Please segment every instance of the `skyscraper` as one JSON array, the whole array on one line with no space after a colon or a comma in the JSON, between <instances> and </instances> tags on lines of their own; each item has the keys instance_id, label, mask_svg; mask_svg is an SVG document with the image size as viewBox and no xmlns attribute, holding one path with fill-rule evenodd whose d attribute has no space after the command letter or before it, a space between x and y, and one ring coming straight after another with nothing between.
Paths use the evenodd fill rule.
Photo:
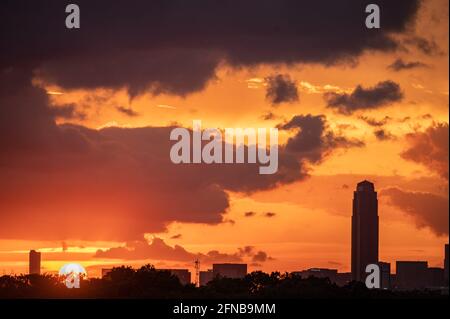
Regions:
<instances>
[{"instance_id":1,"label":"skyscraper","mask_svg":"<svg viewBox=\"0 0 450 319\"><path fill-rule=\"evenodd\" d=\"M378 244L379 240L378 236L379 232L378 204L377 195L375 191L374 184L366 180L357 184L356 192L354 190L352 222L352 242L351 263L352 279L358 281L364 281L366 277L365 269L368 264L374 264L378 263Z\"/></svg>"},{"instance_id":2,"label":"skyscraper","mask_svg":"<svg viewBox=\"0 0 450 319\"><path fill-rule=\"evenodd\" d=\"M445 255L444 260L444 285L448 287L449 285L449 244L445 244L445 248L444 255Z\"/></svg>"},{"instance_id":3,"label":"skyscraper","mask_svg":"<svg viewBox=\"0 0 450 319\"><path fill-rule=\"evenodd\" d=\"M40 274L41 272L41 253L34 250L31 250L29 253L29 274Z\"/></svg>"}]
</instances>

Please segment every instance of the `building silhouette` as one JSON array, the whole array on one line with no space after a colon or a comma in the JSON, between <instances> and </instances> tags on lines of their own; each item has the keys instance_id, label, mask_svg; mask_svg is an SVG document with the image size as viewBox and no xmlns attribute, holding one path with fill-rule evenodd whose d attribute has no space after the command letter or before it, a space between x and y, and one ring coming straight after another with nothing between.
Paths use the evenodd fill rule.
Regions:
<instances>
[{"instance_id":1,"label":"building silhouette","mask_svg":"<svg viewBox=\"0 0 450 319\"><path fill-rule=\"evenodd\" d=\"M177 277L182 285L186 285L191 283L191 272L187 269L159 269L157 270L165 271L169 271L172 275Z\"/></svg>"},{"instance_id":2,"label":"building silhouette","mask_svg":"<svg viewBox=\"0 0 450 319\"><path fill-rule=\"evenodd\" d=\"M357 184L356 192L354 190L352 221L352 230L351 265L352 279L358 281L364 281L366 277L365 269L368 264L374 264L378 263L379 224L378 211L378 205L377 194L375 191L374 184L366 180Z\"/></svg>"},{"instance_id":3,"label":"building silhouette","mask_svg":"<svg viewBox=\"0 0 450 319\"><path fill-rule=\"evenodd\" d=\"M218 276L237 279L246 277L247 271L247 264L238 264L228 263L224 263L222 264L213 264L213 277L214 279L217 275Z\"/></svg>"},{"instance_id":4,"label":"building silhouette","mask_svg":"<svg viewBox=\"0 0 450 319\"><path fill-rule=\"evenodd\" d=\"M445 285L444 274L444 270L443 268L435 267L428 267L427 272L427 288L435 288L444 287Z\"/></svg>"},{"instance_id":5,"label":"building silhouette","mask_svg":"<svg viewBox=\"0 0 450 319\"><path fill-rule=\"evenodd\" d=\"M425 289L428 285L428 265L427 261L396 261L396 278L395 285L397 289L404 290Z\"/></svg>"},{"instance_id":6,"label":"building silhouette","mask_svg":"<svg viewBox=\"0 0 450 319\"><path fill-rule=\"evenodd\" d=\"M330 279L331 282L335 283L337 279L337 275L338 273L337 269L317 268L312 268L301 271L295 272L292 273L298 275L305 279L310 277L321 278L326 278Z\"/></svg>"},{"instance_id":7,"label":"building silhouette","mask_svg":"<svg viewBox=\"0 0 450 319\"><path fill-rule=\"evenodd\" d=\"M378 262L378 264L380 271L380 288L383 289L390 289L391 287L391 270L390 263L384 262Z\"/></svg>"},{"instance_id":8,"label":"building silhouette","mask_svg":"<svg viewBox=\"0 0 450 319\"><path fill-rule=\"evenodd\" d=\"M102 268L101 271L101 277L103 278L107 276L113 269L114 268Z\"/></svg>"},{"instance_id":9,"label":"building silhouette","mask_svg":"<svg viewBox=\"0 0 450 319\"><path fill-rule=\"evenodd\" d=\"M204 286L213 279L213 273L212 269L209 269L205 271L200 271L199 276L199 284L200 286Z\"/></svg>"},{"instance_id":10,"label":"building silhouette","mask_svg":"<svg viewBox=\"0 0 450 319\"><path fill-rule=\"evenodd\" d=\"M444 255L445 253L444 262L444 285L448 287L449 285L449 244L445 244L445 248Z\"/></svg>"},{"instance_id":11,"label":"building silhouette","mask_svg":"<svg viewBox=\"0 0 450 319\"><path fill-rule=\"evenodd\" d=\"M41 253L34 250L31 250L29 253L29 274L36 274L40 275L41 271Z\"/></svg>"}]
</instances>

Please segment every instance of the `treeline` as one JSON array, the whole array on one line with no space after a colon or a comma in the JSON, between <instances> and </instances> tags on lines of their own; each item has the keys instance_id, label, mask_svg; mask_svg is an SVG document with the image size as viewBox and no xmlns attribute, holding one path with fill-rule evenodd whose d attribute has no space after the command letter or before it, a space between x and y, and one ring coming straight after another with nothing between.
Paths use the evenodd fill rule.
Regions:
<instances>
[{"instance_id":1,"label":"treeline","mask_svg":"<svg viewBox=\"0 0 450 319\"><path fill-rule=\"evenodd\" d=\"M244 279L234 279L219 277L215 278L205 286L197 288L193 284L182 285L176 276L167 271L158 270L150 265L146 265L137 270L124 266L115 268L103 278L93 278L81 280L80 289L68 289L61 278L55 275L30 275L4 276L0 277L0 298L142 298L174 299L187 298L327 298L437 298L442 297L436 292L427 291L405 292L396 292L381 290L368 290L363 283L353 282L343 287L339 287L326 278L301 278L300 276L287 273L283 274L276 272L269 274L259 271L250 273Z\"/></svg>"}]
</instances>

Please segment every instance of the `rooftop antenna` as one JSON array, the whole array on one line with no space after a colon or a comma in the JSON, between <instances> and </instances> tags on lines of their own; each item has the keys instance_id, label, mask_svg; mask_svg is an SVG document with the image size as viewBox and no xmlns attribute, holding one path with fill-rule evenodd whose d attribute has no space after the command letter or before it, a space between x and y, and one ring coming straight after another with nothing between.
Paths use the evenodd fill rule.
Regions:
<instances>
[{"instance_id":1,"label":"rooftop antenna","mask_svg":"<svg viewBox=\"0 0 450 319\"><path fill-rule=\"evenodd\" d=\"M199 287L199 276L200 266L200 262L198 258L197 258L194 263L195 265L195 286L198 287Z\"/></svg>"}]
</instances>

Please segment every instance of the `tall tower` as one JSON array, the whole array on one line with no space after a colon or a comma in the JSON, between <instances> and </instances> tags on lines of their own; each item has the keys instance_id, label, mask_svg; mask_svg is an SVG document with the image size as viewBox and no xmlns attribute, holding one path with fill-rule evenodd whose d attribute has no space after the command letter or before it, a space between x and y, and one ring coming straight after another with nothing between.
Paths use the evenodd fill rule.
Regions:
<instances>
[{"instance_id":1,"label":"tall tower","mask_svg":"<svg viewBox=\"0 0 450 319\"><path fill-rule=\"evenodd\" d=\"M31 250L29 253L29 274L38 274L38 276L41 272L41 253L34 250Z\"/></svg>"},{"instance_id":2,"label":"tall tower","mask_svg":"<svg viewBox=\"0 0 450 319\"><path fill-rule=\"evenodd\" d=\"M449 285L449 244L445 244L444 259L444 284L447 288Z\"/></svg>"},{"instance_id":3,"label":"tall tower","mask_svg":"<svg viewBox=\"0 0 450 319\"><path fill-rule=\"evenodd\" d=\"M199 276L200 270L200 262L198 258L194 261L195 269L195 286L198 287L200 286Z\"/></svg>"},{"instance_id":4,"label":"tall tower","mask_svg":"<svg viewBox=\"0 0 450 319\"><path fill-rule=\"evenodd\" d=\"M351 265L352 279L358 281L364 281L366 277L365 269L368 264L378 263L379 226L377 193L375 191L374 184L365 180L357 184L356 192L354 190L352 222L352 256Z\"/></svg>"}]
</instances>

